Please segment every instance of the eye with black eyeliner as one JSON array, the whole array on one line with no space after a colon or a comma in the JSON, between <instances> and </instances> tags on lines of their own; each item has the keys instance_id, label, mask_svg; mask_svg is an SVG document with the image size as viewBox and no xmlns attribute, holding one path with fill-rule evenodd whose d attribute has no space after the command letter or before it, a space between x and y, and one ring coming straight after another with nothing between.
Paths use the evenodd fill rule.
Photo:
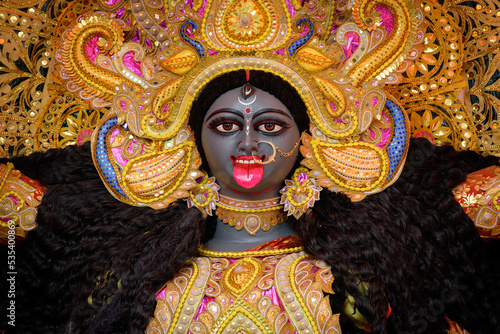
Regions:
<instances>
[{"instance_id":1,"label":"eye with black eyeliner","mask_svg":"<svg viewBox=\"0 0 500 334\"><path fill-rule=\"evenodd\" d=\"M220 117L213 120L208 124L208 127L218 133L223 134L231 134L242 129L242 124L239 122L233 119L224 117Z\"/></svg>"},{"instance_id":2,"label":"eye with black eyeliner","mask_svg":"<svg viewBox=\"0 0 500 334\"><path fill-rule=\"evenodd\" d=\"M282 120L275 118L266 118L265 120L261 120L255 125L255 129L260 132L264 133L268 135L278 135L282 133L292 126L287 123L282 121Z\"/></svg>"}]
</instances>

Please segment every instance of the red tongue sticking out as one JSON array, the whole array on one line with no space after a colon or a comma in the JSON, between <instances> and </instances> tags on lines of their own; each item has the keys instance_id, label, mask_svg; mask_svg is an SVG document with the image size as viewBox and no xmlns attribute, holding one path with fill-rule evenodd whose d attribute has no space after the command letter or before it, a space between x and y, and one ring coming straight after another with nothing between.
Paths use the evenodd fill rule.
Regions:
<instances>
[{"instance_id":1,"label":"red tongue sticking out","mask_svg":"<svg viewBox=\"0 0 500 334\"><path fill-rule=\"evenodd\" d=\"M256 163L245 164L234 161L233 176L237 183L241 186L247 189L253 188L255 186L260 182L263 176L263 167L264 165ZM255 160L261 160L256 157Z\"/></svg>"}]
</instances>

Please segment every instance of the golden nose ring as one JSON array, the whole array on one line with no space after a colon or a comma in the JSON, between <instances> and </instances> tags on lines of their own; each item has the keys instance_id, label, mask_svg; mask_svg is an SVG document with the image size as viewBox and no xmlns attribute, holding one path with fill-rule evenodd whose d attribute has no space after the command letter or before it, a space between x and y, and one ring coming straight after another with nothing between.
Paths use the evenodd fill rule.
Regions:
<instances>
[{"instance_id":1,"label":"golden nose ring","mask_svg":"<svg viewBox=\"0 0 500 334\"><path fill-rule=\"evenodd\" d=\"M275 162L275 160L277 149L275 145L271 142L265 141L258 141L257 144L262 143L266 143L270 145L273 149L273 153L269 158L268 160L263 162L259 160L256 159L254 154L252 149L252 157L255 163L261 164L263 165L268 164L272 162Z\"/></svg>"}]
</instances>

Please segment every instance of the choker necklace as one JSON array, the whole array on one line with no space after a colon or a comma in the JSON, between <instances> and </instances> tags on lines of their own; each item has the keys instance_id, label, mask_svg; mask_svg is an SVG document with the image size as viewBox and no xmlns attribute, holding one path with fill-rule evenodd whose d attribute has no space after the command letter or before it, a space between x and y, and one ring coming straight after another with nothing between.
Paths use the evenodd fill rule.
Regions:
<instances>
[{"instance_id":1,"label":"choker necklace","mask_svg":"<svg viewBox=\"0 0 500 334\"><path fill-rule=\"evenodd\" d=\"M238 230L245 229L250 235L255 235L259 229L266 231L286 220L286 212L283 211L283 205L280 205L280 197L258 200L243 200L233 198L219 194L219 200L217 203L217 208L216 213L220 221L228 224L234 227Z\"/></svg>"}]
</instances>

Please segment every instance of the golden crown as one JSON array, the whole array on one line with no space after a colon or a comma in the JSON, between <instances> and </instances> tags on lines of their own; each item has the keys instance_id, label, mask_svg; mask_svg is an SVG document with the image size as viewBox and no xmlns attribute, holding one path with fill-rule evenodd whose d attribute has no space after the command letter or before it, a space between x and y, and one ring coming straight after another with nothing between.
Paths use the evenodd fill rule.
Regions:
<instances>
[{"instance_id":1,"label":"golden crown","mask_svg":"<svg viewBox=\"0 0 500 334\"><path fill-rule=\"evenodd\" d=\"M201 163L192 132L187 123L192 103L199 92L213 79L225 73L242 69L270 72L280 77L294 87L305 103L310 120L309 134L303 136L301 148L306 174L319 186L349 194L354 201L384 189L398 178L405 160L410 136L426 137L437 144L451 143L458 149L473 149L500 156L498 122L498 51L497 40L500 29L500 10L495 1L478 1L474 6L456 1L358 0L331 1L195 0L161 2L156 0L59 1L3 2L0 13L1 83L0 143L3 156L25 154L83 142L91 139L95 165L108 189L118 199L129 204L161 208L182 197L208 214L218 186L199 167Z\"/></svg>"}]
</instances>

